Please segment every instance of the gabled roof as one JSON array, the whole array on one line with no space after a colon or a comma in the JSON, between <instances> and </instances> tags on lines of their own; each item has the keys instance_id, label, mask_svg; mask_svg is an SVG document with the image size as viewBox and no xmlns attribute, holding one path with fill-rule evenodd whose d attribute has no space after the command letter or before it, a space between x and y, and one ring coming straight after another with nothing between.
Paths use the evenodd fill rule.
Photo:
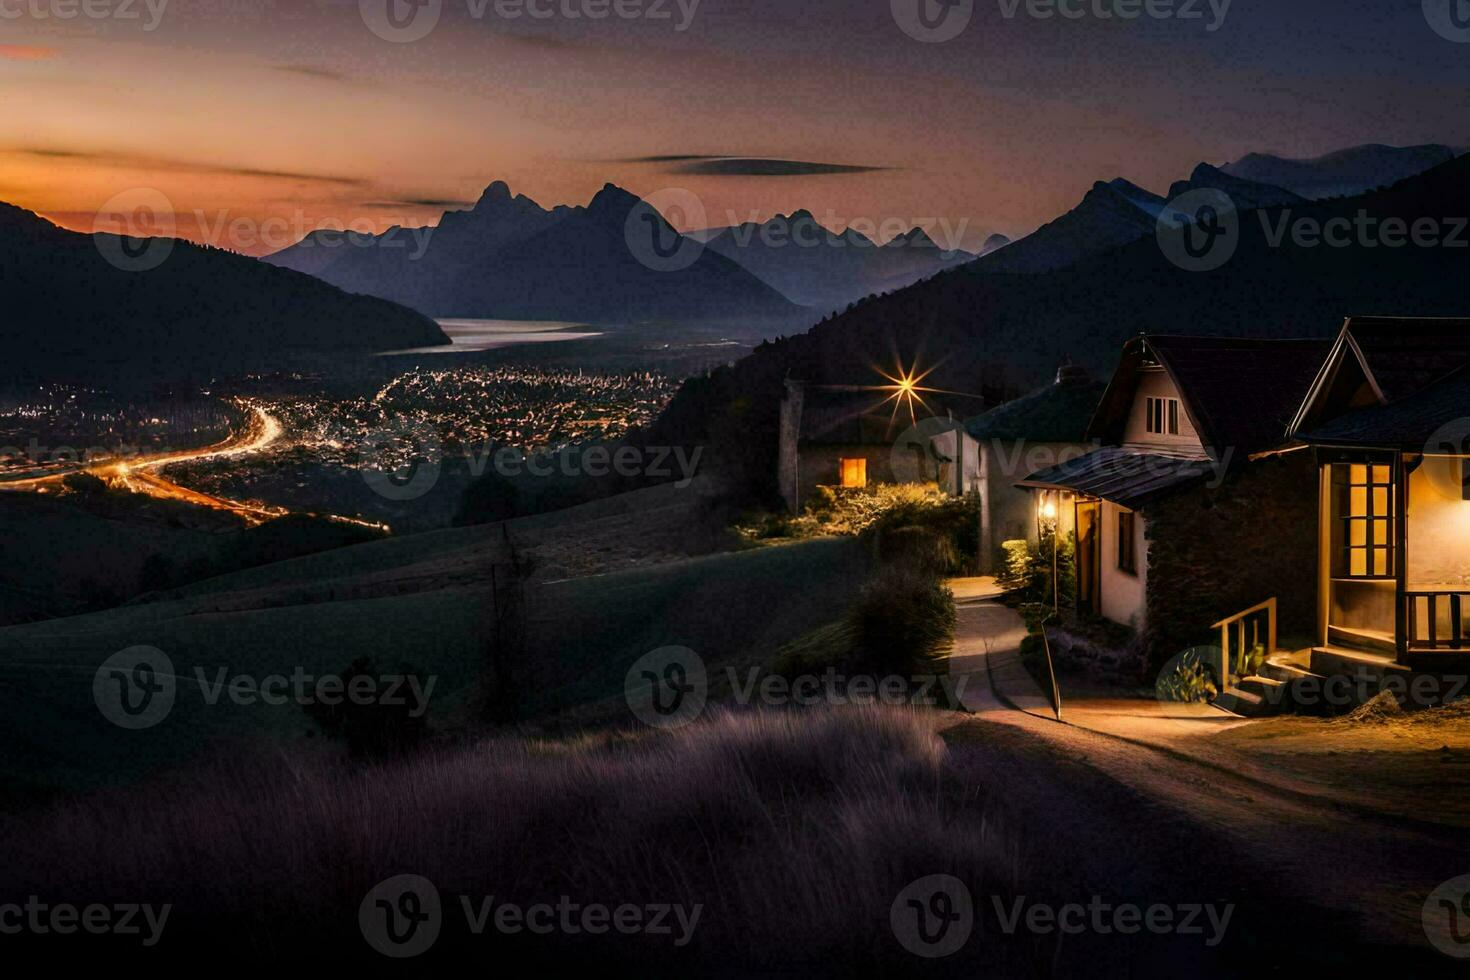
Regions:
<instances>
[{"instance_id":1,"label":"gabled roof","mask_svg":"<svg viewBox=\"0 0 1470 980\"><path fill-rule=\"evenodd\" d=\"M1300 439L1311 444L1370 448L1399 449L1417 452L1464 453L1468 447L1434 445L1436 433L1446 430L1457 443L1470 433L1470 365L1412 394L1391 403L1350 410L1300 435Z\"/></svg>"},{"instance_id":2,"label":"gabled roof","mask_svg":"<svg viewBox=\"0 0 1470 980\"><path fill-rule=\"evenodd\" d=\"M1317 340L1281 340L1242 338L1211 338L1151 335L1134 338L1125 346L1122 360L1089 427L1088 436L1107 442L1120 442L1136 392L1138 373L1148 362L1156 362L1165 370L1180 393L1182 404L1210 457L1221 460L1229 450L1234 458L1242 461L1247 455L1283 444L1287 427L1328 350L1328 342Z\"/></svg>"},{"instance_id":3,"label":"gabled roof","mask_svg":"<svg viewBox=\"0 0 1470 980\"><path fill-rule=\"evenodd\" d=\"M883 406L884 396L875 392L813 385L804 387L803 404L799 440L802 444L823 445L883 445L892 443L908 426L907 421L895 422L891 409Z\"/></svg>"},{"instance_id":4,"label":"gabled roof","mask_svg":"<svg viewBox=\"0 0 1470 980\"><path fill-rule=\"evenodd\" d=\"M1094 380L1078 367L1068 365L1061 368L1053 384L965 421L965 429L976 441L994 440L1066 443L1081 443L1085 441L1088 424L1106 388L1104 383Z\"/></svg>"},{"instance_id":5,"label":"gabled roof","mask_svg":"<svg viewBox=\"0 0 1470 980\"><path fill-rule=\"evenodd\" d=\"M1212 462L1195 458L1146 453L1121 447L1104 447L1081 457L1032 474L1015 485L1033 489L1063 490L1110 501L1134 510L1159 496L1208 476L1214 467Z\"/></svg>"},{"instance_id":6,"label":"gabled roof","mask_svg":"<svg viewBox=\"0 0 1470 980\"><path fill-rule=\"evenodd\" d=\"M1432 385L1470 363L1470 318L1414 318L1354 317L1347 319L1326 360L1290 423L1292 435L1319 428L1321 424L1354 408L1375 404L1390 405Z\"/></svg>"}]
</instances>

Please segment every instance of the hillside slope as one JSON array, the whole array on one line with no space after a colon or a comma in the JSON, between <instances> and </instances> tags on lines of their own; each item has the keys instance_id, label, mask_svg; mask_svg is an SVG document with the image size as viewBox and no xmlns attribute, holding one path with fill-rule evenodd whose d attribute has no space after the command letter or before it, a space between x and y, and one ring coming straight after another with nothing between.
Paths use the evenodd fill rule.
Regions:
<instances>
[{"instance_id":1,"label":"hillside slope","mask_svg":"<svg viewBox=\"0 0 1470 980\"><path fill-rule=\"evenodd\" d=\"M62 229L30 212L0 202L0 344L6 352L0 372L76 376L95 380L97 371L124 371L158 380L187 376L225 366L235 367L293 352L373 351L448 344L448 337L427 317L383 300L349 294L301 273L274 268L244 256L183 241L153 240L148 244L104 234L86 235ZM109 260L108 255L139 254L139 248L158 249L159 261L131 271Z\"/></svg>"}]
</instances>

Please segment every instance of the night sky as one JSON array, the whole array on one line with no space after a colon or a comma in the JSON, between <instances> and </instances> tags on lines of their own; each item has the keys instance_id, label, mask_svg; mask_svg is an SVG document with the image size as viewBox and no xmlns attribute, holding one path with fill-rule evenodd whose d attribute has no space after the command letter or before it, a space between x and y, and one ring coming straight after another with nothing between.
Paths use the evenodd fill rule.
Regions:
<instances>
[{"instance_id":1,"label":"night sky","mask_svg":"<svg viewBox=\"0 0 1470 980\"><path fill-rule=\"evenodd\" d=\"M221 241L244 252L272 251L283 233L327 224L431 224L444 209L468 206L496 178L545 204L584 203L608 180L646 196L673 186L695 192L714 226L804 208L839 228L856 219L909 225L943 217L973 245L992 231L1021 235L1075 203L1094 180L1123 176L1160 193L1202 159L1219 165L1253 150L1308 157L1361 142L1470 144L1462 106L1470 78L1470 49L1430 27L1435 0L1235 0L1220 23L1219 0L1179 0L1158 10L1191 7L1197 18L1100 18L1129 0L1064 0L1081 18L1037 18L1006 0L976 0L968 26L951 40L927 44L902 30L903 12L921 0L699 0L643 0L665 17L564 16L613 7L613 0L534 0L545 18L519 7L445 0L438 25L423 39L399 44L375 35L356 0L166 0L116 0L129 16L60 18L84 0L0 0L0 198L84 231L113 196L140 187L158 189L177 211L179 232L207 239L211 223L278 219L270 242Z\"/></svg>"}]
</instances>

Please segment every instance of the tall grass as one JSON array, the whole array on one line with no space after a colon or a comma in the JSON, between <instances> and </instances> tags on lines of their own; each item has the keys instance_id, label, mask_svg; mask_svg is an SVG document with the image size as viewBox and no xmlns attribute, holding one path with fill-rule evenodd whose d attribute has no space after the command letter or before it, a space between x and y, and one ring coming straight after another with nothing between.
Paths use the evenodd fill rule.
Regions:
<instances>
[{"instance_id":1,"label":"tall grass","mask_svg":"<svg viewBox=\"0 0 1470 980\"><path fill-rule=\"evenodd\" d=\"M892 976L929 965L899 948L888 925L889 905L908 882L934 873L956 873L976 889L1010 893L1015 885L1017 844L999 829L988 787L954 771L931 712L851 709L725 714L672 733L589 738L567 744L499 739L366 768L348 767L324 752L263 755L212 764L138 788L85 797L0 822L0 880L5 894L38 894L51 901L172 903L176 908L159 949L165 954L228 949L234 954L375 957L357 931L357 907L371 886L395 874L421 874L437 884L446 908L445 933L421 964L457 952L496 957L511 948L531 962L584 963L615 975L698 970L698 975L865 975L882 963ZM667 937L470 937L459 909L459 895L529 904L567 897L584 904L701 903L705 908L692 944L677 951ZM986 941L952 961L956 970L1007 962L1024 952Z\"/></svg>"}]
</instances>

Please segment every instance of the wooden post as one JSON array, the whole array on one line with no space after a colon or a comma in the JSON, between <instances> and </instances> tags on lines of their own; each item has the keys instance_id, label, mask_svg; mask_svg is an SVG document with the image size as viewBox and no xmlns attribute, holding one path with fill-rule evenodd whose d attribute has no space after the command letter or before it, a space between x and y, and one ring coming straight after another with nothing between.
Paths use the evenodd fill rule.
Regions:
<instances>
[{"instance_id":1,"label":"wooden post","mask_svg":"<svg viewBox=\"0 0 1470 980\"><path fill-rule=\"evenodd\" d=\"M1407 564L1405 550L1407 535L1408 499L1408 475L1403 452L1397 452L1395 458L1395 542L1394 555L1396 579L1395 612L1395 636L1396 658L1400 664L1405 662L1408 651L1407 627L1408 623L1407 592Z\"/></svg>"}]
</instances>

